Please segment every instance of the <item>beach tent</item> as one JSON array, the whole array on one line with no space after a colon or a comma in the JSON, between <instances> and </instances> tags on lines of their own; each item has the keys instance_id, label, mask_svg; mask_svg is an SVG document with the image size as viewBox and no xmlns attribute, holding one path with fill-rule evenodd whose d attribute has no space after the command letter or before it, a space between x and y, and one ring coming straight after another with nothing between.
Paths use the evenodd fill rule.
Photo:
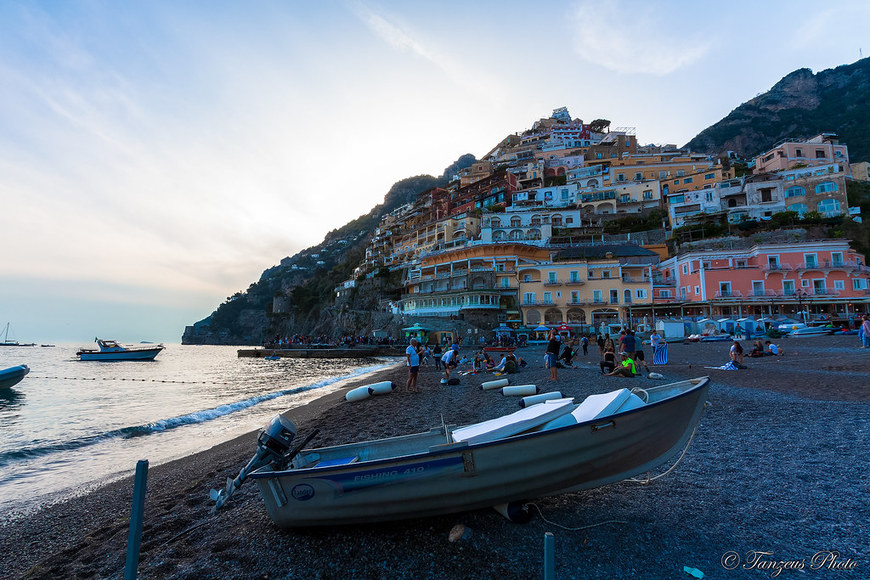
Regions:
<instances>
[{"instance_id":1,"label":"beach tent","mask_svg":"<svg viewBox=\"0 0 870 580\"><path fill-rule=\"evenodd\" d=\"M513 329L505 325L501 325L497 327L492 330L498 335L505 334L509 334L514 331L513 330Z\"/></svg>"}]
</instances>

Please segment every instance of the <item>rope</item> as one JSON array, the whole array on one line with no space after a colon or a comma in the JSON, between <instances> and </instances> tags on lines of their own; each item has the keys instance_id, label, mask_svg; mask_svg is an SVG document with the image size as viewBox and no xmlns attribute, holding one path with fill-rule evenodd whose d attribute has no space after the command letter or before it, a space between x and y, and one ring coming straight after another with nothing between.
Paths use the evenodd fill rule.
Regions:
<instances>
[{"instance_id":1,"label":"rope","mask_svg":"<svg viewBox=\"0 0 870 580\"><path fill-rule=\"evenodd\" d=\"M72 377L50 376L37 376L31 375L31 379L43 379L47 380L51 379L64 380L93 381L99 380L108 381L120 381L143 382L174 384L192 384L215 385L230 385L231 383L225 382L203 381L187 381L165 380L137 378L120 378L104 377L100 378L92 377Z\"/></svg>"},{"instance_id":2,"label":"rope","mask_svg":"<svg viewBox=\"0 0 870 580\"><path fill-rule=\"evenodd\" d=\"M699 423L696 423L692 433L685 447L676 462L668 469L664 472L651 478L648 471L646 479L629 478L624 481L637 483L643 485L647 485L653 481L665 476L675 469L687 452L696 433ZM710 402L706 402L705 407L710 406Z\"/></svg>"},{"instance_id":3,"label":"rope","mask_svg":"<svg viewBox=\"0 0 870 580\"><path fill-rule=\"evenodd\" d=\"M573 528L571 527L564 526L547 519L543 514L541 509L537 504L529 503L528 505L535 507L543 521L566 531L577 531L612 523L625 524L629 522L618 520L610 520L598 523Z\"/></svg>"}]
</instances>

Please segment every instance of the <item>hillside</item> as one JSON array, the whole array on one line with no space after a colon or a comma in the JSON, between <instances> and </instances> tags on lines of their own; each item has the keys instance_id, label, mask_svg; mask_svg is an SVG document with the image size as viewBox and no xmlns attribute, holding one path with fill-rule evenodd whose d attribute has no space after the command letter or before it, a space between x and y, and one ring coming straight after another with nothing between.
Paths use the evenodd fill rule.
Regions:
<instances>
[{"instance_id":1,"label":"hillside","mask_svg":"<svg viewBox=\"0 0 870 580\"><path fill-rule=\"evenodd\" d=\"M258 281L229 297L208 317L185 329L182 339L182 344L259 344L285 327L294 328L296 332L309 333L318 332L320 319L329 315L324 310L332 301L334 287L351 276L355 267L361 262L372 233L384 215L416 199L419 194L434 187L446 185L450 177L476 161L473 155L465 154L445 170L440 177L425 175L406 178L394 184L385 196L383 203L376 206L368 213L327 234L321 243L285 258L278 265L265 270ZM272 301L277 296L289 296L293 306L288 313L280 317L272 314Z\"/></svg>"},{"instance_id":2,"label":"hillside","mask_svg":"<svg viewBox=\"0 0 870 580\"><path fill-rule=\"evenodd\" d=\"M870 161L870 132L866 131L870 123L870 56L851 64L825 70L815 74L809 69L799 69L787 75L768 91L742 104L720 121L702 131L684 146L694 151L715 154L730 150L745 158L760 154L784 138L793 137L810 137L822 132L835 132L848 147L851 162Z\"/></svg>"}]
</instances>

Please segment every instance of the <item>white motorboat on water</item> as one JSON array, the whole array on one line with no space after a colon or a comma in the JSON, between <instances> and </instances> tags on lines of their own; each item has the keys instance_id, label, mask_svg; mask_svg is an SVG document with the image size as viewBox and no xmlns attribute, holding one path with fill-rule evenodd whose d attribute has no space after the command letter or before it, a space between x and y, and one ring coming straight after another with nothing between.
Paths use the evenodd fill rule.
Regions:
<instances>
[{"instance_id":1,"label":"white motorboat on water","mask_svg":"<svg viewBox=\"0 0 870 580\"><path fill-rule=\"evenodd\" d=\"M702 415L709 389L707 376L645 389L626 389L590 396L578 405L571 399L549 400L493 420L457 428L443 425L424 433L301 451L317 431L294 447L295 426L284 417L277 416L259 435L257 453L235 479L229 479L225 489L210 492L218 509L248 476L256 482L272 520L281 527L307 527L397 520L501 506L504 514L526 500L601 486L650 471L664 463L687 446Z\"/></svg>"},{"instance_id":2,"label":"white motorboat on water","mask_svg":"<svg viewBox=\"0 0 870 580\"><path fill-rule=\"evenodd\" d=\"M154 346L142 347L128 346L124 346L113 340L103 340L96 338L95 341L98 345L98 349L80 349L76 354L81 361L134 361L153 360L164 348L162 344Z\"/></svg>"},{"instance_id":3,"label":"white motorboat on water","mask_svg":"<svg viewBox=\"0 0 870 580\"><path fill-rule=\"evenodd\" d=\"M23 364L0 370L0 389L10 388L20 382L30 371L29 367Z\"/></svg>"},{"instance_id":4,"label":"white motorboat on water","mask_svg":"<svg viewBox=\"0 0 870 580\"><path fill-rule=\"evenodd\" d=\"M789 337L823 336L832 334L836 329L831 326L810 326L802 324L796 324L788 332Z\"/></svg>"}]
</instances>

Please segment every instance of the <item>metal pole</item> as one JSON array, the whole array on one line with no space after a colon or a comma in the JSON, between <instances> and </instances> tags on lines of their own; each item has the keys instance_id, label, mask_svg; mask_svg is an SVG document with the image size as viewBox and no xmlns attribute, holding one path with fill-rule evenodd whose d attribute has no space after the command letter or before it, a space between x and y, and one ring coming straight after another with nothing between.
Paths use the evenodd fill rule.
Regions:
<instances>
[{"instance_id":1,"label":"metal pole","mask_svg":"<svg viewBox=\"0 0 870 580\"><path fill-rule=\"evenodd\" d=\"M148 465L148 460L138 460L134 480L134 489L130 520L126 561L124 576L124 580L134 580L137 576L144 512Z\"/></svg>"},{"instance_id":2,"label":"metal pole","mask_svg":"<svg viewBox=\"0 0 870 580\"><path fill-rule=\"evenodd\" d=\"M554 535L550 532L546 532L544 538L544 580L555 580L554 539Z\"/></svg>"}]
</instances>

